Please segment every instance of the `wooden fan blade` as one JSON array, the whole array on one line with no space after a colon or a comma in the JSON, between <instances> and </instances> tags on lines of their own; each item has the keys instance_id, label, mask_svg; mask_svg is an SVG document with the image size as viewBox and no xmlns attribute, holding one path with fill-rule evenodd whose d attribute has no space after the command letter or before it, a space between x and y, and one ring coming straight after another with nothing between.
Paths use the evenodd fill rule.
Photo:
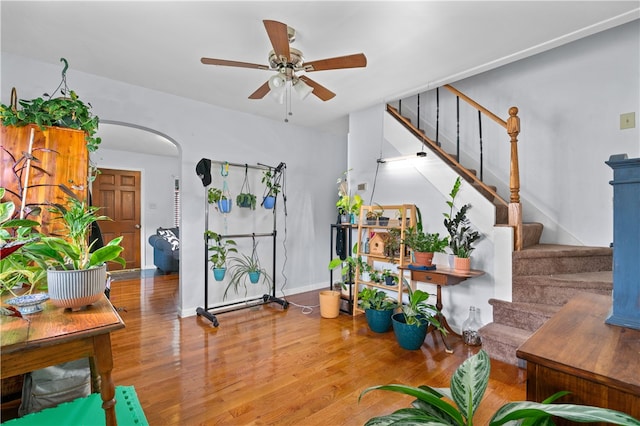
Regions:
<instances>
[{"instance_id":1,"label":"wooden fan blade","mask_svg":"<svg viewBox=\"0 0 640 426\"><path fill-rule=\"evenodd\" d=\"M313 94L323 101L327 101L335 97L335 93L332 92L323 86L311 79L305 76L301 76L298 78L313 88Z\"/></svg>"},{"instance_id":2,"label":"wooden fan blade","mask_svg":"<svg viewBox=\"0 0 640 426\"><path fill-rule=\"evenodd\" d=\"M326 70L352 68L365 67L367 63L366 56L362 53L339 57L329 58L321 60L306 62L303 65L303 69L307 72Z\"/></svg>"},{"instance_id":3,"label":"wooden fan blade","mask_svg":"<svg viewBox=\"0 0 640 426\"><path fill-rule=\"evenodd\" d=\"M253 93L249 96L249 99L262 99L270 90L269 86L267 81L261 86Z\"/></svg>"},{"instance_id":4,"label":"wooden fan blade","mask_svg":"<svg viewBox=\"0 0 640 426\"><path fill-rule=\"evenodd\" d=\"M276 55L285 63L290 61L290 50L288 34L288 28L286 24L270 20L263 20L264 25Z\"/></svg>"},{"instance_id":5,"label":"wooden fan blade","mask_svg":"<svg viewBox=\"0 0 640 426\"><path fill-rule=\"evenodd\" d=\"M203 57L200 62L207 65L214 65L235 67L250 68L257 69L268 70L271 68L266 65L257 64L242 62Z\"/></svg>"}]
</instances>

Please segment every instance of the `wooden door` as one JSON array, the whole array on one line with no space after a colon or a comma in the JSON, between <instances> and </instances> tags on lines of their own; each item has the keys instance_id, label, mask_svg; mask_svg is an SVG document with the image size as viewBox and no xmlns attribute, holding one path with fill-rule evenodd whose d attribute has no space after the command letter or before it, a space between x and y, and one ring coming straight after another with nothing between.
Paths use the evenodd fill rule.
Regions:
<instances>
[{"instance_id":1,"label":"wooden door","mask_svg":"<svg viewBox=\"0 0 640 426\"><path fill-rule=\"evenodd\" d=\"M140 185L140 172L136 171L101 169L93 185L93 205L101 207L100 213L109 217L113 221L100 221L100 227L105 244L109 241L119 236L123 236L123 240L121 245L124 249L121 256L126 260L126 269L141 268L141 258L140 235L141 226ZM111 263L109 269L120 268L117 264Z\"/></svg>"}]
</instances>

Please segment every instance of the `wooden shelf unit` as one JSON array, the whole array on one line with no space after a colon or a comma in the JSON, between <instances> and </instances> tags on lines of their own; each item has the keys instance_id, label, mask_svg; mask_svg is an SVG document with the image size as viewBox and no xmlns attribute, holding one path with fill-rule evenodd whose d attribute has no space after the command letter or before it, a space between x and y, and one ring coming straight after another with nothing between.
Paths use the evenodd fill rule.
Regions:
<instances>
[{"instance_id":1,"label":"wooden shelf unit","mask_svg":"<svg viewBox=\"0 0 640 426\"><path fill-rule=\"evenodd\" d=\"M402 241L403 236L406 229L416 224L416 206L412 204L400 204L398 205L366 205L361 207L357 228L357 248L354 254L357 259L360 255L370 266L374 266L374 262L384 263L402 268L409 264L411 259ZM387 232L391 230L398 230L400 234L399 256L389 257L381 254L364 253L364 247L365 242L371 233L382 233ZM399 279L396 285L391 286L362 280L360 276L361 272L357 266L354 278L355 286L353 308L353 316L365 312L358 307L358 296L361 286L374 287L396 292L398 303L402 303L402 269L399 269L396 275ZM383 217L389 217L389 222L381 226L378 220L375 225L367 223L367 213L371 211L379 211L383 211Z\"/></svg>"}]
</instances>

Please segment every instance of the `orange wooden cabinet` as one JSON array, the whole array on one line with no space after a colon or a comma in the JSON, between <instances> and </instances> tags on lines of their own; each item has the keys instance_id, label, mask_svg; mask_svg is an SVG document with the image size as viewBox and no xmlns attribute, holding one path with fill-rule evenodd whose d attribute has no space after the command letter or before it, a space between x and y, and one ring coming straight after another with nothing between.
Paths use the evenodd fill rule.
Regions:
<instances>
[{"instance_id":1,"label":"orange wooden cabinet","mask_svg":"<svg viewBox=\"0 0 640 426\"><path fill-rule=\"evenodd\" d=\"M82 200L88 199L89 154L86 147L85 134L82 130L53 127L41 129L36 125L29 125L22 127L2 126L0 137L0 186L7 190L5 197L14 202L18 208L21 204L21 198L26 193L25 206L42 206L42 216L38 218L29 217L41 222L41 233L51 234L53 230L50 215L46 208L46 203L66 203L68 196L62 188L68 188ZM26 167L32 130L34 135L28 177Z\"/></svg>"}]
</instances>

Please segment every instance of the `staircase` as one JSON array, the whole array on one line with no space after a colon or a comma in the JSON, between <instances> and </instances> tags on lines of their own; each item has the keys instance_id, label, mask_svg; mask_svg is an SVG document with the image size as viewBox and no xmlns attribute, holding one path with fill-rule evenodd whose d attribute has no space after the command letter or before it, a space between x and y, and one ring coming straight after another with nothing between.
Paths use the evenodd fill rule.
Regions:
<instances>
[{"instance_id":1,"label":"staircase","mask_svg":"<svg viewBox=\"0 0 640 426\"><path fill-rule=\"evenodd\" d=\"M512 266L512 302L495 299L488 300L493 308L493 321L480 329L484 349L491 358L522 367L524 362L516 357L516 350L523 343L570 299L580 292L589 292L606 295L610 295L612 290L612 248L601 247L569 246L539 243L543 228L541 223L522 223L521 234L519 239L522 249L513 251ZM442 158L485 197L493 202L496 208L496 225L506 225L508 221L508 205L496 192L495 187L489 186L478 180L474 172L459 164L456 156L443 151L407 118L402 116L399 111L389 105L386 110ZM458 96L466 97L457 91Z\"/></svg>"},{"instance_id":2,"label":"staircase","mask_svg":"<svg viewBox=\"0 0 640 426\"><path fill-rule=\"evenodd\" d=\"M577 293L582 292L610 295L612 290L612 249L603 247L568 246L548 244L535 244L513 253L512 274L512 303L496 299L488 300L493 308L493 321L480 329L484 349L493 358L510 364L523 366L523 361L516 358L516 349Z\"/></svg>"}]
</instances>

